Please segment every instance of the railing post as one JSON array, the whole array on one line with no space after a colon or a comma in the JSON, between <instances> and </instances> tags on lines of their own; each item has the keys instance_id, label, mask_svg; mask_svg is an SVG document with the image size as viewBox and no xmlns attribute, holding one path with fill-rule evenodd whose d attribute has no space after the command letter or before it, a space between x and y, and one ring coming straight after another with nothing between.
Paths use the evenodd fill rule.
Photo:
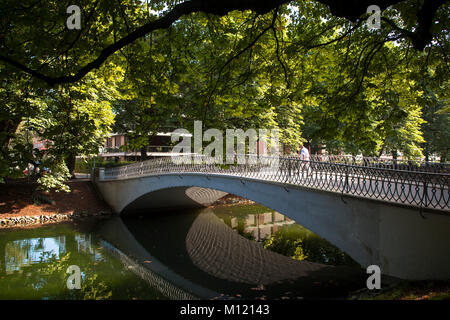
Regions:
<instances>
[{"instance_id":1,"label":"railing post","mask_svg":"<svg viewBox=\"0 0 450 320\"><path fill-rule=\"evenodd\" d=\"M423 197L424 201L423 202L423 206L426 207L428 206L428 191L427 184L428 186L427 181L427 176L426 173L423 181L424 194Z\"/></svg>"},{"instance_id":2,"label":"railing post","mask_svg":"<svg viewBox=\"0 0 450 320\"><path fill-rule=\"evenodd\" d=\"M349 178L349 169L348 165L345 165L345 185L344 189L347 194L349 190L348 180Z\"/></svg>"},{"instance_id":3,"label":"railing post","mask_svg":"<svg viewBox=\"0 0 450 320\"><path fill-rule=\"evenodd\" d=\"M289 182L291 181L292 171L292 166L291 159L286 160L288 161L288 170L289 176L288 174L289 178L288 180Z\"/></svg>"},{"instance_id":4,"label":"railing post","mask_svg":"<svg viewBox=\"0 0 450 320\"><path fill-rule=\"evenodd\" d=\"M90 178L91 182L95 182L95 172L96 168L94 167L92 167L90 173Z\"/></svg>"},{"instance_id":5,"label":"railing post","mask_svg":"<svg viewBox=\"0 0 450 320\"><path fill-rule=\"evenodd\" d=\"M99 181L103 181L105 177L105 168L99 168Z\"/></svg>"}]
</instances>

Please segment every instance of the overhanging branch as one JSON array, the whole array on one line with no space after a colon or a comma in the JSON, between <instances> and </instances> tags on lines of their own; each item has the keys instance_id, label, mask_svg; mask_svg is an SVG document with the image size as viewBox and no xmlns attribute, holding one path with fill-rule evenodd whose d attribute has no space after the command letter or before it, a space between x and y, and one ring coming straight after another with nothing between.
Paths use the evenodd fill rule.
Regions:
<instances>
[{"instance_id":1,"label":"overhanging branch","mask_svg":"<svg viewBox=\"0 0 450 320\"><path fill-rule=\"evenodd\" d=\"M81 79L89 72L100 67L109 57L129 44L153 31L168 28L182 16L197 12L201 12L223 16L234 10L251 10L259 14L265 14L282 5L290 2L293 0L230 0L226 1L220 0L189 0L176 5L165 15L138 28L116 42L104 48L96 58L78 70L74 74L56 77L49 76L29 67L24 63L15 60L12 55L0 54L0 60L5 62L31 75L36 78L44 81L51 86L58 84L75 82ZM424 0L423 4L418 11L417 29L413 32L402 29L386 20L395 30L401 33L402 37L411 39L414 48L421 50L431 42L432 36L430 30L436 12L440 6L444 4L446 0ZM382 10L404 0L315 0L321 3L327 5L334 16L347 18L351 21L356 21L361 15L365 14L368 6L374 4L378 5Z\"/></svg>"}]
</instances>

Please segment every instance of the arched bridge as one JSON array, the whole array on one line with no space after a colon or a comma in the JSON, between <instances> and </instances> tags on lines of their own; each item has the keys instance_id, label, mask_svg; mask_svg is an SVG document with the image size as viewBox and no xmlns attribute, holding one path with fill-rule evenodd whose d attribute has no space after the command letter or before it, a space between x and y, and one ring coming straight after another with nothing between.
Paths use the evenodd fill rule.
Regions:
<instances>
[{"instance_id":1,"label":"arched bridge","mask_svg":"<svg viewBox=\"0 0 450 320\"><path fill-rule=\"evenodd\" d=\"M226 193L231 193L254 201L280 212L324 238L344 251L363 266L378 265L384 274L410 279L450 279L450 257L448 249L450 241L449 177L447 165L440 165L388 163L377 160L350 158L313 158L310 162L291 157L261 157L245 155L236 165L218 165L203 156L193 156L188 163L178 163L183 159L165 158L155 159L117 168L99 168L93 180L107 203L118 213L143 210L147 212L154 210L207 206Z\"/></svg>"}]
</instances>

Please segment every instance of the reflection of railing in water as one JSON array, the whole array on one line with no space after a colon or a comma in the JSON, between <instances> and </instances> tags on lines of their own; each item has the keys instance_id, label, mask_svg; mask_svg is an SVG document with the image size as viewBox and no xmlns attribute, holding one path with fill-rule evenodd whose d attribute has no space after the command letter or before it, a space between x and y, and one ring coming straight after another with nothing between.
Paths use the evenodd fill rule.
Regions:
<instances>
[{"instance_id":1,"label":"reflection of railing in water","mask_svg":"<svg viewBox=\"0 0 450 320\"><path fill-rule=\"evenodd\" d=\"M422 207L449 210L449 173L440 173L447 170L447 164L436 164L433 170L421 170L422 166L418 166L412 171L393 169L384 161L376 162L372 159L369 163L356 158L320 158L314 157L309 161L304 161L296 157L275 157L252 155L236 155L238 165L219 165L214 163L214 159L200 155L189 155L154 159L120 167L105 169L103 180L124 179L146 175L155 175L175 173L189 173L222 174L259 180L278 182L346 194ZM432 168L429 164L423 168Z\"/></svg>"},{"instance_id":2,"label":"reflection of railing in water","mask_svg":"<svg viewBox=\"0 0 450 320\"><path fill-rule=\"evenodd\" d=\"M197 298L191 294L186 292L172 284L168 281L162 277L147 268L142 266L131 258L126 255L118 249L108 243L108 242L101 240L101 245L110 253L119 258L124 266L132 266L131 271L137 275L159 291L163 295L168 298L172 300L197 300Z\"/></svg>"}]
</instances>

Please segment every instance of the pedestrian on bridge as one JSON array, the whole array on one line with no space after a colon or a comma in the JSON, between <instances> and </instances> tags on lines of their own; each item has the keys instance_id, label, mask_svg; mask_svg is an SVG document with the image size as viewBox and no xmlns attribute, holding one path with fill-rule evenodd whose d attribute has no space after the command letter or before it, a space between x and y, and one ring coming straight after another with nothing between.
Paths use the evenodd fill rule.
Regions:
<instances>
[{"instance_id":1,"label":"pedestrian on bridge","mask_svg":"<svg viewBox=\"0 0 450 320\"><path fill-rule=\"evenodd\" d=\"M308 150L304 144L301 145L300 158L301 160L308 161L310 160L310 155Z\"/></svg>"},{"instance_id":2,"label":"pedestrian on bridge","mask_svg":"<svg viewBox=\"0 0 450 320\"><path fill-rule=\"evenodd\" d=\"M303 176L303 172L305 172L307 177L308 176L311 175L312 171L310 164L310 154L308 148L306 148L305 144L301 144L300 158L302 161L301 169L302 173L302 177Z\"/></svg>"}]
</instances>

